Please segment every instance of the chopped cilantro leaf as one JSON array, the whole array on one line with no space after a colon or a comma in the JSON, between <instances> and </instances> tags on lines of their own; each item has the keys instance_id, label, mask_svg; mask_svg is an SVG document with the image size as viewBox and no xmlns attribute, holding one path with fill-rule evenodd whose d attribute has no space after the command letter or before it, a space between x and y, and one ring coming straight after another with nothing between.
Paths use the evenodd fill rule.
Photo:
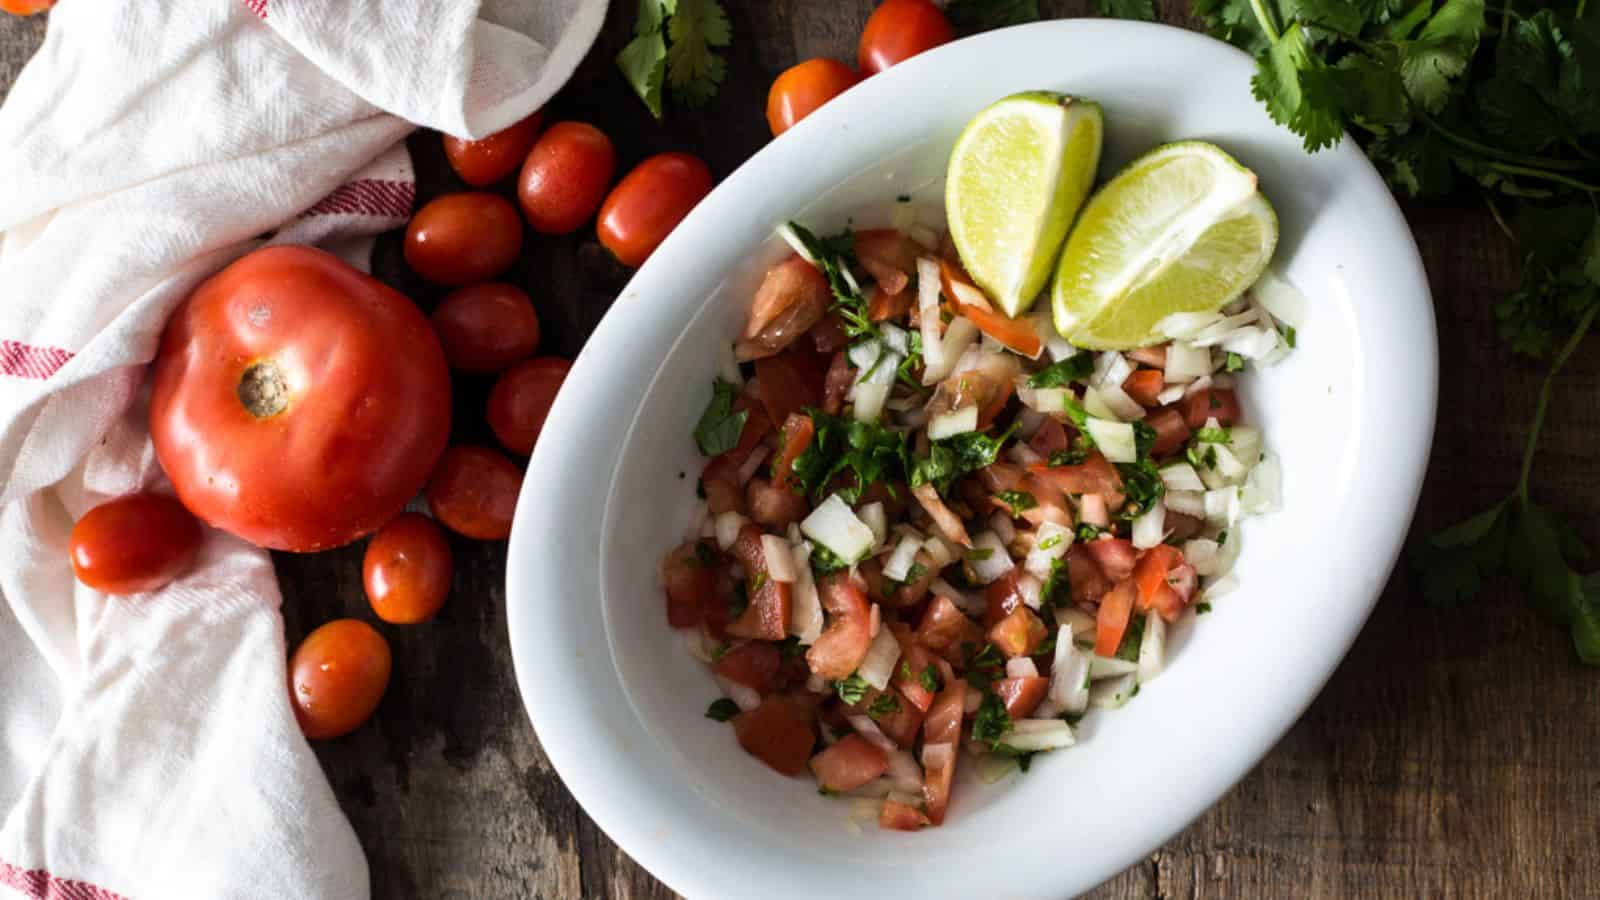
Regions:
<instances>
[{"instance_id":1,"label":"chopped cilantro leaf","mask_svg":"<svg viewBox=\"0 0 1600 900\"><path fill-rule=\"evenodd\" d=\"M1089 542L1095 539L1106 530L1089 523L1080 523L1077 527L1076 531L1079 541L1084 542Z\"/></svg>"},{"instance_id":2,"label":"chopped cilantro leaf","mask_svg":"<svg viewBox=\"0 0 1600 900\"><path fill-rule=\"evenodd\" d=\"M972 736L975 741L986 743L993 749L1011 729L1012 723L1003 703L998 696L992 693L986 693L974 717L972 729Z\"/></svg>"},{"instance_id":3,"label":"chopped cilantro leaf","mask_svg":"<svg viewBox=\"0 0 1600 900\"><path fill-rule=\"evenodd\" d=\"M860 702L865 696L870 686L859 674L853 673L847 678L836 682L835 689L839 697L844 703L852 705Z\"/></svg>"},{"instance_id":4,"label":"chopped cilantro leaf","mask_svg":"<svg viewBox=\"0 0 1600 900\"><path fill-rule=\"evenodd\" d=\"M798 637L791 635L779 643L780 657L785 660L797 658L804 655L807 648L799 641Z\"/></svg>"},{"instance_id":5,"label":"chopped cilantro leaf","mask_svg":"<svg viewBox=\"0 0 1600 900\"><path fill-rule=\"evenodd\" d=\"M831 574L848 568L850 564L840 558L826 547L820 544L814 544L809 560L814 573L819 576Z\"/></svg>"},{"instance_id":6,"label":"chopped cilantro leaf","mask_svg":"<svg viewBox=\"0 0 1600 900\"><path fill-rule=\"evenodd\" d=\"M713 396L704 411L694 431L694 437L701 452L706 456L716 456L733 449L738 443L749 414L747 410L733 411L732 406L738 390L735 386L718 378L713 384Z\"/></svg>"},{"instance_id":7,"label":"chopped cilantro leaf","mask_svg":"<svg viewBox=\"0 0 1600 900\"><path fill-rule=\"evenodd\" d=\"M1094 353L1087 351L1081 351L1073 356L1050 365L1033 374L1026 383L1032 388L1045 388L1062 387L1074 382L1087 380L1094 368Z\"/></svg>"},{"instance_id":8,"label":"chopped cilantro leaf","mask_svg":"<svg viewBox=\"0 0 1600 900\"><path fill-rule=\"evenodd\" d=\"M1059 545L1063 539L1062 534L1053 534L1036 544L1039 550L1049 550Z\"/></svg>"},{"instance_id":9,"label":"chopped cilantro leaf","mask_svg":"<svg viewBox=\"0 0 1600 900\"><path fill-rule=\"evenodd\" d=\"M885 716L900 712L901 707L897 696L892 693L882 693L872 701L868 709L868 716L875 720L880 719Z\"/></svg>"},{"instance_id":10,"label":"chopped cilantro leaf","mask_svg":"<svg viewBox=\"0 0 1600 900\"><path fill-rule=\"evenodd\" d=\"M726 698L720 698L710 704L705 716L719 722L726 722L738 715L740 711L739 707L733 700Z\"/></svg>"},{"instance_id":11,"label":"chopped cilantro leaf","mask_svg":"<svg viewBox=\"0 0 1600 900\"><path fill-rule=\"evenodd\" d=\"M932 442L927 456L916 459L910 469L910 484L914 487L924 484L933 484L940 495L946 495L956 480L994 463L998 457L1000 449L1018 427L1014 422L1011 427L997 436L992 437L981 432L969 432Z\"/></svg>"},{"instance_id":12,"label":"chopped cilantro leaf","mask_svg":"<svg viewBox=\"0 0 1600 900\"><path fill-rule=\"evenodd\" d=\"M1135 464L1119 463L1115 466L1122 479L1127 500L1117 517L1130 521L1147 511L1165 494L1165 483L1153 462L1146 458Z\"/></svg>"},{"instance_id":13,"label":"chopped cilantro leaf","mask_svg":"<svg viewBox=\"0 0 1600 900\"><path fill-rule=\"evenodd\" d=\"M1115 658L1133 662L1137 662L1145 628L1145 618L1140 616L1130 619L1122 640L1114 654Z\"/></svg>"},{"instance_id":14,"label":"chopped cilantro leaf","mask_svg":"<svg viewBox=\"0 0 1600 900\"><path fill-rule=\"evenodd\" d=\"M966 551L964 555L965 559L975 561L985 561L992 557L994 552L993 548L973 548Z\"/></svg>"},{"instance_id":15,"label":"chopped cilantro leaf","mask_svg":"<svg viewBox=\"0 0 1600 900\"><path fill-rule=\"evenodd\" d=\"M917 676L919 683L930 694L936 693L942 689L942 680L934 664L928 664Z\"/></svg>"},{"instance_id":16,"label":"chopped cilantro leaf","mask_svg":"<svg viewBox=\"0 0 1600 900\"><path fill-rule=\"evenodd\" d=\"M711 649L709 655L713 663L719 662L729 651L729 646L725 644L720 644Z\"/></svg>"},{"instance_id":17,"label":"chopped cilantro leaf","mask_svg":"<svg viewBox=\"0 0 1600 900\"><path fill-rule=\"evenodd\" d=\"M1158 436L1154 428L1143 420L1132 422L1135 440L1136 456L1141 460L1146 460Z\"/></svg>"},{"instance_id":18,"label":"chopped cilantro leaf","mask_svg":"<svg viewBox=\"0 0 1600 900\"><path fill-rule=\"evenodd\" d=\"M1286 326L1283 333L1284 339L1288 347L1292 349L1296 347L1297 340L1296 333L1296 329L1292 326Z\"/></svg>"},{"instance_id":19,"label":"chopped cilantro leaf","mask_svg":"<svg viewBox=\"0 0 1600 900\"><path fill-rule=\"evenodd\" d=\"M1201 602L1195 606L1196 615L1203 615L1212 612L1212 605L1208 602Z\"/></svg>"},{"instance_id":20,"label":"chopped cilantro leaf","mask_svg":"<svg viewBox=\"0 0 1600 900\"><path fill-rule=\"evenodd\" d=\"M808 407L805 412L812 418L815 430L812 441L793 462L791 472L796 481L813 500L820 501L834 484L835 476L848 473L854 480L836 488L845 502L854 505L869 484L902 480L907 467L908 452L905 435L870 423L858 422L830 415Z\"/></svg>"},{"instance_id":21,"label":"chopped cilantro leaf","mask_svg":"<svg viewBox=\"0 0 1600 900\"><path fill-rule=\"evenodd\" d=\"M1052 452L1048 459L1048 464L1053 467L1080 465L1087 460L1092 446L1086 441L1081 441L1068 448Z\"/></svg>"},{"instance_id":22,"label":"chopped cilantro leaf","mask_svg":"<svg viewBox=\"0 0 1600 900\"><path fill-rule=\"evenodd\" d=\"M840 315L847 337L877 336L878 332L876 325L870 321L869 303L846 275L847 267L854 258L854 235L847 230L829 238L819 238L799 223L789 222L788 226L804 247L828 282L834 299L831 309Z\"/></svg>"},{"instance_id":23,"label":"chopped cilantro leaf","mask_svg":"<svg viewBox=\"0 0 1600 900\"><path fill-rule=\"evenodd\" d=\"M1041 605L1060 606L1070 597L1061 593L1064 589L1069 587L1068 564L1066 558L1060 558L1052 561L1049 573L1041 588Z\"/></svg>"},{"instance_id":24,"label":"chopped cilantro leaf","mask_svg":"<svg viewBox=\"0 0 1600 900\"><path fill-rule=\"evenodd\" d=\"M736 620L744 614L749 604L749 596L745 582L736 582L733 589L733 594L729 602L729 615L731 619Z\"/></svg>"},{"instance_id":25,"label":"chopped cilantro leaf","mask_svg":"<svg viewBox=\"0 0 1600 900\"><path fill-rule=\"evenodd\" d=\"M1231 443L1231 430L1222 427L1214 428L1202 427L1194 432L1194 439L1203 443L1217 443L1226 444Z\"/></svg>"},{"instance_id":26,"label":"chopped cilantro leaf","mask_svg":"<svg viewBox=\"0 0 1600 900\"><path fill-rule=\"evenodd\" d=\"M1245 361L1243 357L1237 353L1231 351L1226 354L1224 370L1230 373L1240 371L1245 368Z\"/></svg>"},{"instance_id":27,"label":"chopped cilantro leaf","mask_svg":"<svg viewBox=\"0 0 1600 900\"><path fill-rule=\"evenodd\" d=\"M1013 517L1019 517L1023 511L1037 507L1037 501L1031 493L1015 490L1006 490L995 494L996 498L1007 504L1011 509Z\"/></svg>"},{"instance_id":28,"label":"chopped cilantro leaf","mask_svg":"<svg viewBox=\"0 0 1600 900\"><path fill-rule=\"evenodd\" d=\"M926 566L920 563L914 562L907 571L907 582L914 582L926 575L928 571Z\"/></svg>"}]
</instances>

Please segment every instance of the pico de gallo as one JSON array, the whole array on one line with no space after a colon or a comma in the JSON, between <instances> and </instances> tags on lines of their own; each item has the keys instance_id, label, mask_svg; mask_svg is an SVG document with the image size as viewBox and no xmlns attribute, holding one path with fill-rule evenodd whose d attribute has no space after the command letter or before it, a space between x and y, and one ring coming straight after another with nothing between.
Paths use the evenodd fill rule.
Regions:
<instances>
[{"instance_id":1,"label":"pico de gallo","mask_svg":"<svg viewBox=\"0 0 1600 900\"><path fill-rule=\"evenodd\" d=\"M738 341L729 348L694 436L707 460L688 537L660 562L667 618L693 655L708 664L723 693L706 715L729 723L740 746L783 776L813 776L822 794L870 799L884 829L915 830L944 822L956 769L969 765L988 781L1074 742L1074 725L1092 707L1119 707L1162 670L1170 627L1230 589L1240 517L1276 506L1278 470L1257 428L1243 422L1235 378L1247 363L1271 364L1294 340L1263 302L1264 284L1215 314L1178 314L1161 324L1170 341L1128 352L1079 350L1056 336L1046 313L1011 320L964 274L946 237L915 221L907 206L894 214L901 226L820 237L792 222L779 230L796 251L765 273Z\"/></svg>"}]
</instances>

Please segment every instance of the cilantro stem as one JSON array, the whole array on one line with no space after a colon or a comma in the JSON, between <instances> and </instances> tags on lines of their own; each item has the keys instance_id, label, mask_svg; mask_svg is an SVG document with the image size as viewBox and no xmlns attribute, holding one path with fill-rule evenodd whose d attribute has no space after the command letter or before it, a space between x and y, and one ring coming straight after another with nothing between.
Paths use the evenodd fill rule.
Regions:
<instances>
[{"instance_id":1,"label":"cilantro stem","mask_svg":"<svg viewBox=\"0 0 1600 900\"><path fill-rule=\"evenodd\" d=\"M1505 235L1515 241L1516 235L1505 220L1492 193L1484 192L1485 201L1493 219Z\"/></svg>"},{"instance_id":2,"label":"cilantro stem","mask_svg":"<svg viewBox=\"0 0 1600 900\"><path fill-rule=\"evenodd\" d=\"M1472 140L1447 128L1419 107L1416 111L1417 116L1431 130L1447 141L1463 149L1503 162L1528 167L1559 171L1583 171L1593 168L1593 163L1523 154L1504 150ZM1588 192L1596 190L1600 187L1574 181L1560 181ZM1545 178L1546 173L1523 170L1515 173Z\"/></svg>"},{"instance_id":3,"label":"cilantro stem","mask_svg":"<svg viewBox=\"0 0 1600 900\"><path fill-rule=\"evenodd\" d=\"M1270 10L1266 6L1264 0L1251 0L1251 6L1255 16L1263 31L1273 44L1281 38L1281 33Z\"/></svg>"},{"instance_id":4,"label":"cilantro stem","mask_svg":"<svg viewBox=\"0 0 1600 900\"><path fill-rule=\"evenodd\" d=\"M1557 356L1542 383L1522 462L1520 475L1515 494L1522 503L1528 502L1528 482L1534 457L1545 417L1554 380L1589 330L1597 313L1600 313L1600 304L1593 304L1585 311L1572 334Z\"/></svg>"}]
</instances>

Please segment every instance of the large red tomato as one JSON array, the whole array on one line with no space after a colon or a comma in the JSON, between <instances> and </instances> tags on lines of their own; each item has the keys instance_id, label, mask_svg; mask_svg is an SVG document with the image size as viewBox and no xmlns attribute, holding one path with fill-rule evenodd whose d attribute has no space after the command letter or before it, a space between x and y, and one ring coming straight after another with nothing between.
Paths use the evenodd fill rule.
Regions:
<instances>
[{"instance_id":1,"label":"large red tomato","mask_svg":"<svg viewBox=\"0 0 1600 900\"><path fill-rule=\"evenodd\" d=\"M421 489L446 444L450 418L450 383L444 355L426 319L406 297L322 251L303 247L275 247L253 251L202 284L168 321L154 365L150 427L157 455L184 505L209 524L266 547L303 552L338 547L387 523Z\"/></svg>"}]
</instances>

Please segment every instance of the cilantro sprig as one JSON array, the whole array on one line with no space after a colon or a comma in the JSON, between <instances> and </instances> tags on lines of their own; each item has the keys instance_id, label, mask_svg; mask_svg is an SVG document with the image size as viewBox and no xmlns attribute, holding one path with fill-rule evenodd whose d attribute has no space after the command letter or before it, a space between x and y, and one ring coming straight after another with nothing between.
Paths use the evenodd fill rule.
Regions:
<instances>
[{"instance_id":1,"label":"cilantro sprig","mask_svg":"<svg viewBox=\"0 0 1600 900\"><path fill-rule=\"evenodd\" d=\"M731 44L732 28L719 0L640 0L633 38L616 57L616 63L631 87L658 120L664 116L664 98L669 89L673 98L691 108L702 106L716 94L726 76L726 61L715 50Z\"/></svg>"}]
</instances>

